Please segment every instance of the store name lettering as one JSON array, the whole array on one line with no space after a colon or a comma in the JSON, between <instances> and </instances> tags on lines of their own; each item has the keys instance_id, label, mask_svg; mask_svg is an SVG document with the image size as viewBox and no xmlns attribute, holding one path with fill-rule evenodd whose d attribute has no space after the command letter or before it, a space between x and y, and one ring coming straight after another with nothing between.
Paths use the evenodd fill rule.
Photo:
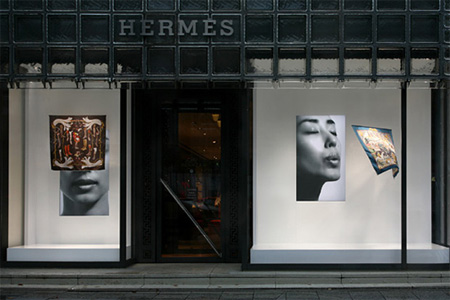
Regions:
<instances>
[{"instance_id":1,"label":"store name lettering","mask_svg":"<svg viewBox=\"0 0 450 300\"><path fill-rule=\"evenodd\" d=\"M142 36L173 36L176 34L180 36L190 35L191 36L196 36L200 35L205 36L232 36L234 33L233 20L222 20L219 22L213 19L201 20L189 20L191 21L178 20L177 24L178 29L176 33L175 30L174 21L165 19L157 20L143 20L121 19L119 21L120 25L119 36L134 36L138 34ZM141 31L137 33L137 28Z\"/></svg>"}]
</instances>

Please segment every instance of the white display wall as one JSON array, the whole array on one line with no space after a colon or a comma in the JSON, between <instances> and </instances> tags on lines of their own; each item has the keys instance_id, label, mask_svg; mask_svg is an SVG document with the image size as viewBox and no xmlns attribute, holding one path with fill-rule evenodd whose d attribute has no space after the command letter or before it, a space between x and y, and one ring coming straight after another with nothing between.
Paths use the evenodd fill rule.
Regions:
<instances>
[{"instance_id":1,"label":"white display wall","mask_svg":"<svg viewBox=\"0 0 450 300\"><path fill-rule=\"evenodd\" d=\"M401 90L366 89L362 90L328 89L256 89L254 93L254 175L253 245L251 252L251 263L399 263L401 259L401 164L399 175L394 179L391 171L377 175L350 125L358 125L391 129L399 162L401 162ZM296 115L345 115L346 121L345 163L341 166L346 170L345 201L296 201ZM431 249L431 106L429 90L410 90L408 94L408 167L408 238L410 249ZM421 258L411 251L411 262ZM444 249L444 261L448 262L448 249ZM325 183L324 190L331 183Z\"/></svg>"},{"instance_id":2,"label":"white display wall","mask_svg":"<svg viewBox=\"0 0 450 300\"><path fill-rule=\"evenodd\" d=\"M11 196L17 198L10 201L24 204L23 222L24 226L23 245L8 248L8 260L48 260L115 261L119 259L119 195L120 179L119 175L120 139L120 90L50 90L28 89L21 93L13 93L10 101L18 118L10 118L11 128L19 128L19 123L24 122L24 139L20 141L11 136L10 147L10 160L20 160L21 147L23 150L24 170L16 170L10 165L10 182ZM109 134L109 214L105 216L60 216L60 172L50 170L50 148L49 115L106 115L106 128ZM23 200L16 183L23 176ZM20 212L14 211L9 214L14 218L14 213L20 217Z\"/></svg>"}]
</instances>

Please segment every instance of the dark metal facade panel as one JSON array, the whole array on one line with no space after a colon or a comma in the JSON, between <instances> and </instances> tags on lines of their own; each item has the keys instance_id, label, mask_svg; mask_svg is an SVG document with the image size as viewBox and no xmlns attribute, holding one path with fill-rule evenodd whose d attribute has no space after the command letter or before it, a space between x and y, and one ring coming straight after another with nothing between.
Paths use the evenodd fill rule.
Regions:
<instances>
[{"instance_id":1,"label":"dark metal facade panel","mask_svg":"<svg viewBox=\"0 0 450 300\"><path fill-rule=\"evenodd\" d=\"M236 81L269 80L326 78L342 80L353 78L373 80L384 78L445 80L450 76L450 0L244 0L240 1L208 0L101 0L0 0L0 81L39 80L45 82L66 79L81 82L88 80L125 81Z\"/></svg>"}]
</instances>

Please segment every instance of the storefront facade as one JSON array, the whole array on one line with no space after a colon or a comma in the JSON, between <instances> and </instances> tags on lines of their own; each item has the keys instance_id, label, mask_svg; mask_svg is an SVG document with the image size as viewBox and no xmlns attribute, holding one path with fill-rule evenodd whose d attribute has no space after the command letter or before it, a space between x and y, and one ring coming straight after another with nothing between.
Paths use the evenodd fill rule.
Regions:
<instances>
[{"instance_id":1,"label":"storefront facade","mask_svg":"<svg viewBox=\"0 0 450 300\"><path fill-rule=\"evenodd\" d=\"M450 242L448 164L450 44L450 2L446 0L269 0L127 1L53 0L25 1L0 1L1 166L1 264L7 266L123 266L136 262L240 262L244 269L331 269L450 268Z\"/></svg>"}]
</instances>

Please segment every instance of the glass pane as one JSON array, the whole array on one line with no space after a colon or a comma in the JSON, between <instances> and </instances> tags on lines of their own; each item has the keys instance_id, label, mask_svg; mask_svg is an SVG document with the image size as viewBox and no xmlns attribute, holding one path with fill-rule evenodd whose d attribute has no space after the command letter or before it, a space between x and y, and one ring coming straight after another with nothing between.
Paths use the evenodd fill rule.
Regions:
<instances>
[{"instance_id":1,"label":"glass pane","mask_svg":"<svg viewBox=\"0 0 450 300\"><path fill-rule=\"evenodd\" d=\"M344 40L347 42L372 42L372 16L345 16L344 23Z\"/></svg>"},{"instance_id":2,"label":"glass pane","mask_svg":"<svg viewBox=\"0 0 450 300\"><path fill-rule=\"evenodd\" d=\"M208 58L208 50L205 48L181 48L180 51L180 74L207 74Z\"/></svg>"},{"instance_id":3,"label":"glass pane","mask_svg":"<svg viewBox=\"0 0 450 300\"><path fill-rule=\"evenodd\" d=\"M85 16L87 15L81 17L81 38L82 42L109 42L109 20L108 16Z\"/></svg>"},{"instance_id":4,"label":"glass pane","mask_svg":"<svg viewBox=\"0 0 450 300\"><path fill-rule=\"evenodd\" d=\"M76 42L76 16L58 15L52 15L48 17L48 42Z\"/></svg>"},{"instance_id":5,"label":"glass pane","mask_svg":"<svg viewBox=\"0 0 450 300\"><path fill-rule=\"evenodd\" d=\"M0 10L9 10L9 0L0 0Z\"/></svg>"},{"instance_id":6,"label":"glass pane","mask_svg":"<svg viewBox=\"0 0 450 300\"><path fill-rule=\"evenodd\" d=\"M246 4L247 10L272 10L273 8L273 1L271 0L246 0Z\"/></svg>"},{"instance_id":7,"label":"glass pane","mask_svg":"<svg viewBox=\"0 0 450 300\"><path fill-rule=\"evenodd\" d=\"M306 0L278 0L278 9L281 10L306 10Z\"/></svg>"},{"instance_id":8,"label":"glass pane","mask_svg":"<svg viewBox=\"0 0 450 300\"><path fill-rule=\"evenodd\" d=\"M306 42L306 16L279 16L278 36L279 42Z\"/></svg>"},{"instance_id":9,"label":"glass pane","mask_svg":"<svg viewBox=\"0 0 450 300\"><path fill-rule=\"evenodd\" d=\"M174 10L175 8L175 1L161 0L148 0L147 5L148 9L151 10Z\"/></svg>"},{"instance_id":10,"label":"glass pane","mask_svg":"<svg viewBox=\"0 0 450 300\"><path fill-rule=\"evenodd\" d=\"M338 49L330 48L312 48L311 71L311 75L334 75L339 74L339 53Z\"/></svg>"},{"instance_id":11,"label":"glass pane","mask_svg":"<svg viewBox=\"0 0 450 300\"><path fill-rule=\"evenodd\" d=\"M347 75L367 75L371 74L371 68L372 64L371 63L372 53L370 48L364 49L345 49L344 54L344 73Z\"/></svg>"},{"instance_id":12,"label":"glass pane","mask_svg":"<svg viewBox=\"0 0 450 300\"><path fill-rule=\"evenodd\" d=\"M55 74L75 74L76 56L76 52L74 48L49 48L49 54L48 73Z\"/></svg>"},{"instance_id":13,"label":"glass pane","mask_svg":"<svg viewBox=\"0 0 450 300\"><path fill-rule=\"evenodd\" d=\"M202 33L204 30L204 25L203 21L207 19L207 16L201 15L182 15L178 24L178 35L181 42L191 42L204 43L208 42L208 36L203 35Z\"/></svg>"},{"instance_id":14,"label":"glass pane","mask_svg":"<svg viewBox=\"0 0 450 300\"><path fill-rule=\"evenodd\" d=\"M312 36L311 38L313 42L335 42L339 41L339 16L323 16L313 15L312 18Z\"/></svg>"},{"instance_id":15,"label":"glass pane","mask_svg":"<svg viewBox=\"0 0 450 300\"><path fill-rule=\"evenodd\" d=\"M109 10L109 0L81 0L81 10L85 11L96 10Z\"/></svg>"},{"instance_id":16,"label":"glass pane","mask_svg":"<svg viewBox=\"0 0 450 300\"><path fill-rule=\"evenodd\" d=\"M42 16L38 15L15 15L15 30L14 34L16 42L42 42L43 36Z\"/></svg>"},{"instance_id":17,"label":"glass pane","mask_svg":"<svg viewBox=\"0 0 450 300\"><path fill-rule=\"evenodd\" d=\"M378 10L405 10L405 0L378 0L377 2L377 6Z\"/></svg>"},{"instance_id":18,"label":"glass pane","mask_svg":"<svg viewBox=\"0 0 450 300\"><path fill-rule=\"evenodd\" d=\"M9 41L9 15L0 15L0 43L8 43Z\"/></svg>"},{"instance_id":19,"label":"glass pane","mask_svg":"<svg viewBox=\"0 0 450 300\"><path fill-rule=\"evenodd\" d=\"M439 65L438 63L439 53L438 49L418 48L413 48L411 51L411 74L416 75L426 75L437 74L439 71Z\"/></svg>"},{"instance_id":20,"label":"glass pane","mask_svg":"<svg viewBox=\"0 0 450 300\"><path fill-rule=\"evenodd\" d=\"M339 8L339 0L311 0L311 6L312 10L338 10Z\"/></svg>"},{"instance_id":21,"label":"glass pane","mask_svg":"<svg viewBox=\"0 0 450 300\"><path fill-rule=\"evenodd\" d=\"M174 136L169 136L164 139L168 142L163 146L165 156L163 167L163 174L169 185L181 202L184 207L202 229L219 252L221 248L221 237L220 232L221 216L221 116L219 112L215 113L191 113L181 112L176 115L176 119L169 127L168 132L175 132ZM217 257L217 255L202 234L179 206L169 193L163 187L162 200L162 257Z\"/></svg>"},{"instance_id":22,"label":"glass pane","mask_svg":"<svg viewBox=\"0 0 450 300\"><path fill-rule=\"evenodd\" d=\"M438 10L439 8L439 0L411 0L411 9L416 10Z\"/></svg>"},{"instance_id":23,"label":"glass pane","mask_svg":"<svg viewBox=\"0 0 450 300\"><path fill-rule=\"evenodd\" d=\"M215 15L213 17L221 28L217 30L217 34L211 38L215 42L225 42L229 43L238 42L240 43L241 39L241 20L240 16L236 15Z\"/></svg>"},{"instance_id":24,"label":"glass pane","mask_svg":"<svg viewBox=\"0 0 450 300\"><path fill-rule=\"evenodd\" d=\"M175 22L175 16L171 15L163 15L157 14L159 15L147 15L145 19L148 20L153 20L153 30L154 34L152 35L145 36L145 42L148 44L168 44L172 45L175 44L175 39L176 35L175 33L176 27L174 26Z\"/></svg>"},{"instance_id":25,"label":"glass pane","mask_svg":"<svg viewBox=\"0 0 450 300\"><path fill-rule=\"evenodd\" d=\"M347 10L372 10L372 0L344 0L344 9Z\"/></svg>"},{"instance_id":26,"label":"glass pane","mask_svg":"<svg viewBox=\"0 0 450 300\"><path fill-rule=\"evenodd\" d=\"M450 10L450 0L444 0L445 2L445 8L446 10Z\"/></svg>"},{"instance_id":27,"label":"glass pane","mask_svg":"<svg viewBox=\"0 0 450 300\"><path fill-rule=\"evenodd\" d=\"M42 0L16 0L12 1L14 4L14 9L19 10L41 10L43 5Z\"/></svg>"},{"instance_id":28,"label":"glass pane","mask_svg":"<svg viewBox=\"0 0 450 300\"><path fill-rule=\"evenodd\" d=\"M49 10L75 10L76 8L76 0L48 0L48 2L47 6Z\"/></svg>"},{"instance_id":29,"label":"glass pane","mask_svg":"<svg viewBox=\"0 0 450 300\"><path fill-rule=\"evenodd\" d=\"M206 0L180 0L180 9L183 10L207 10L208 8L208 1Z\"/></svg>"},{"instance_id":30,"label":"glass pane","mask_svg":"<svg viewBox=\"0 0 450 300\"><path fill-rule=\"evenodd\" d=\"M138 48L114 48L115 74L122 74L126 75L139 74L142 72L142 49Z\"/></svg>"},{"instance_id":31,"label":"glass pane","mask_svg":"<svg viewBox=\"0 0 450 300\"><path fill-rule=\"evenodd\" d=\"M162 75L167 74L165 75L170 75L175 73L175 57L173 48L154 48L148 50L148 71L151 75L156 74Z\"/></svg>"},{"instance_id":32,"label":"glass pane","mask_svg":"<svg viewBox=\"0 0 450 300\"><path fill-rule=\"evenodd\" d=\"M271 16L246 16L246 42L273 42L273 20Z\"/></svg>"},{"instance_id":33,"label":"glass pane","mask_svg":"<svg viewBox=\"0 0 450 300\"><path fill-rule=\"evenodd\" d=\"M397 16L378 16L378 24L377 28L378 40L380 42L405 42L405 18L402 14Z\"/></svg>"},{"instance_id":34,"label":"glass pane","mask_svg":"<svg viewBox=\"0 0 450 300\"><path fill-rule=\"evenodd\" d=\"M41 48L15 48L15 72L19 74L42 74L43 58L43 52Z\"/></svg>"},{"instance_id":35,"label":"glass pane","mask_svg":"<svg viewBox=\"0 0 450 300\"><path fill-rule=\"evenodd\" d=\"M0 73L3 74L8 74L9 72L9 65L10 60L9 55L9 48L5 47L0 47Z\"/></svg>"},{"instance_id":36,"label":"glass pane","mask_svg":"<svg viewBox=\"0 0 450 300\"><path fill-rule=\"evenodd\" d=\"M271 75L273 72L273 49L269 48L246 48L246 74L261 75Z\"/></svg>"},{"instance_id":37,"label":"glass pane","mask_svg":"<svg viewBox=\"0 0 450 300\"><path fill-rule=\"evenodd\" d=\"M140 34L141 32L141 16L133 15L114 15L114 42L139 42L143 39ZM123 23L119 22L122 21Z\"/></svg>"},{"instance_id":38,"label":"glass pane","mask_svg":"<svg viewBox=\"0 0 450 300\"><path fill-rule=\"evenodd\" d=\"M114 9L117 10L142 10L143 1L139 0L114 0Z\"/></svg>"},{"instance_id":39,"label":"glass pane","mask_svg":"<svg viewBox=\"0 0 450 300\"><path fill-rule=\"evenodd\" d=\"M411 17L411 42L439 42L439 16L418 16L416 15Z\"/></svg>"},{"instance_id":40,"label":"glass pane","mask_svg":"<svg viewBox=\"0 0 450 300\"><path fill-rule=\"evenodd\" d=\"M240 48L217 48L219 47L213 49L213 74L240 74Z\"/></svg>"},{"instance_id":41,"label":"glass pane","mask_svg":"<svg viewBox=\"0 0 450 300\"><path fill-rule=\"evenodd\" d=\"M280 75L302 75L306 73L306 52L304 48L280 48L278 55L279 58L278 71Z\"/></svg>"},{"instance_id":42,"label":"glass pane","mask_svg":"<svg viewBox=\"0 0 450 300\"><path fill-rule=\"evenodd\" d=\"M239 0L212 0L213 2L213 9L216 10L239 10L241 1Z\"/></svg>"},{"instance_id":43,"label":"glass pane","mask_svg":"<svg viewBox=\"0 0 450 300\"><path fill-rule=\"evenodd\" d=\"M81 48L81 61L82 65L81 68L81 72L87 74L107 74L109 69L109 50L106 48Z\"/></svg>"},{"instance_id":44,"label":"glass pane","mask_svg":"<svg viewBox=\"0 0 450 300\"><path fill-rule=\"evenodd\" d=\"M404 74L404 59L405 55L403 49L378 49L377 54L378 59L377 60L377 74L386 75L400 75Z\"/></svg>"},{"instance_id":45,"label":"glass pane","mask_svg":"<svg viewBox=\"0 0 450 300\"><path fill-rule=\"evenodd\" d=\"M9 140L15 152L10 152L10 163L15 164L10 191L14 196L14 202L25 204L15 208L14 216L21 210L24 217L15 223L22 222L21 244L11 243L7 259L11 261L66 261L91 262L119 260L120 220L120 164L116 163L120 160L120 90L89 91L72 89L55 92L41 89L30 91L20 101L11 100L14 118L10 118L10 128L23 128L25 133L23 139ZM82 162L86 165L101 161L106 163L104 170L62 171L51 168L58 165L76 169ZM31 179L24 182L21 178L29 173ZM30 156L34 159L23 159Z\"/></svg>"}]
</instances>

